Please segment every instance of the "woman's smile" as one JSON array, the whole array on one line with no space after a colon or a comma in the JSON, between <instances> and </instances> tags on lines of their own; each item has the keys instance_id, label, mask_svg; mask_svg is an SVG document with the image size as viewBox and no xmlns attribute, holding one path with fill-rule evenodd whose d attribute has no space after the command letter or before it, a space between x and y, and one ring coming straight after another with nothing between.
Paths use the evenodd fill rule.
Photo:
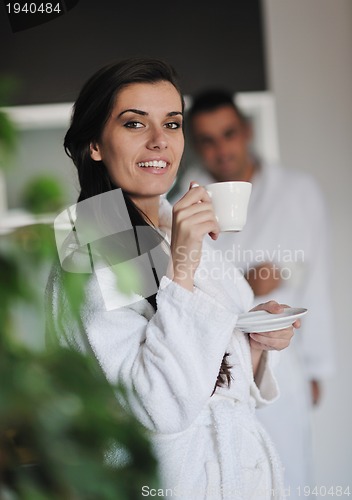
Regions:
<instances>
[{"instance_id":1,"label":"woman's smile","mask_svg":"<svg viewBox=\"0 0 352 500\"><path fill-rule=\"evenodd\" d=\"M170 167L170 163L168 160L164 159L149 159L147 160L138 162L136 167L143 169L144 172L157 175L162 175L166 173Z\"/></svg>"}]
</instances>

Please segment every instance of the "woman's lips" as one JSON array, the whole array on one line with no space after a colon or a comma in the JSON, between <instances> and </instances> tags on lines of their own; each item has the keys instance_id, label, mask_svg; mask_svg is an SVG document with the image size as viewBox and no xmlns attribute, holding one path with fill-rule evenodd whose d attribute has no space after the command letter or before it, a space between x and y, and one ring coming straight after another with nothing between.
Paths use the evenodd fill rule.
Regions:
<instances>
[{"instance_id":1,"label":"woman's lips","mask_svg":"<svg viewBox=\"0 0 352 500\"><path fill-rule=\"evenodd\" d=\"M138 162L137 165L142 168L148 168L152 167L159 168L166 168L168 164L165 160L149 160L151 161L142 162Z\"/></svg>"},{"instance_id":2,"label":"woman's lips","mask_svg":"<svg viewBox=\"0 0 352 500\"><path fill-rule=\"evenodd\" d=\"M142 162L138 162L136 166L147 173L156 174L162 174L166 173L167 170L170 165L167 161L163 160L148 160L150 161Z\"/></svg>"}]
</instances>

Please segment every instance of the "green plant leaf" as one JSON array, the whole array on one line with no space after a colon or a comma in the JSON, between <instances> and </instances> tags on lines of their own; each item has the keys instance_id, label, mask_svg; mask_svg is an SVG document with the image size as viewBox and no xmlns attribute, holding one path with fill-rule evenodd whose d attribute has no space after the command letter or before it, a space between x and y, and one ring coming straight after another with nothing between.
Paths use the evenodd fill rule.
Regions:
<instances>
[{"instance_id":1,"label":"green plant leaf","mask_svg":"<svg viewBox=\"0 0 352 500\"><path fill-rule=\"evenodd\" d=\"M23 192L22 198L24 206L29 211L37 214L42 213L47 213L56 212L64 206L65 198L63 190L59 182L54 177L46 175L42 175L31 179L31 180L26 186Z\"/></svg>"}]
</instances>

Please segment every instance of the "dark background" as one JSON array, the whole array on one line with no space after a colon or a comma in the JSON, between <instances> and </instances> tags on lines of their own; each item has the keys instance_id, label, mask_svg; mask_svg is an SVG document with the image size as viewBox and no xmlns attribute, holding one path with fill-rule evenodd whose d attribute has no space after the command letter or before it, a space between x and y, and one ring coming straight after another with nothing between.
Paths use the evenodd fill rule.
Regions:
<instances>
[{"instance_id":1,"label":"dark background","mask_svg":"<svg viewBox=\"0 0 352 500\"><path fill-rule=\"evenodd\" d=\"M9 0L3 0L0 6L0 44L2 55L0 62L0 76L9 75L17 79L19 86L10 104L30 104L73 101L85 80L104 64L132 56L149 56L162 58L173 64L179 74L184 94L191 94L207 86L225 86L233 91L258 91L267 89L264 54L261 6L259 0L237 0L196 4L184 1L171 2L157 0L144 2L111 0L82 0L71 10L51 21L29 29L13 33L6 12L5 5Z\"/></svg>"}]
</instances>

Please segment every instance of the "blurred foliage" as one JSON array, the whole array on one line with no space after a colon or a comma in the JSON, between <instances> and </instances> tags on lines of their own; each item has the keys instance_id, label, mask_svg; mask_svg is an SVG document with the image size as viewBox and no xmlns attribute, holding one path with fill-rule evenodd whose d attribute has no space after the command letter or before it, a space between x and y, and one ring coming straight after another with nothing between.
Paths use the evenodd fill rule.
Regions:
<instances>
[{"instance_id":1,"label":"blurred foliage","mask_svg":"<svg viewBox=\"0 0 352 500\"><path fill-rule=\"evenodd\" d=\"M36 214L51 213L56 212L63 207L65 198L63 190L61 186L53 176L43 175L31 179L31 180L26 186L22 195L23 204L26 209Z\"/></svg>"},{"instance_id":2,"label":"blurred foliage","mask_svg":"<svg viewBox=\"0 0 352 500\"><path fill-rule=\"evenodd\" d=\"M13 318L21 304L30 305L34 315L43 297L35 287L35 277L45 263L49 264L55 258L56 252L52 229L45 225L32 225L0 237L0 273L2 277L0 291L0 484L11 494L10 499L104 499L111 500L140 498L142 484L157 486L156 464L147 435L129 411L123 387L113 387L107 382L94 357L64 348L53 342L48 350L38 352L22 344ZM66 291L77 318L85 281L89 275L66 273ZM117 465L105 458L114 456L116 450L124 450L125 461Z\"/></svg>"},{"instance_id":3,"label":"blurred foliage","mask_svg":"<svg viewBox=\"0 0 352 500\"><path fill-rule=\"evenodd\" d=\"M17 137L16 127L5 112L0 109L0 168L4 168L7 164L7 160L15 149ZM18 81L14 77L2 75L0 78L0 108L4 106L10 105L13 95L16 94L20 86Z\"/></svg>"},{"instance_id":4,"label":"blurred foliage","mask_svg":"<svg viewBox=\"0 0 352 500\"><path fill-rule=\"evenodd\" d=\"M4 112L0 110L0 168L4 168L7 162L6 161L13 152L15 150L17 135L15 127L12 122Z\"/></svg>"},{"instance_id":5,"label":"blurred foliage","mask_svg":"<svg viewBox=\"0 0 352 500\"><path fill-rule=\"evenodd\" d=\"M22 86L20 82L17 78L12 75L6 74L2 74L0 77L0 106L8 106L14 103L13 102L14 96L18 95L19 92Z\"/></svg>"},{"instance_id":6,"label":"blurred foliage","mask_svg":"<svg viewBox=\"0 0 352 500\"><path fill-rule=\"evenodd\" d=\"M69 350L53 342L43 352L22 341L39 332L27 331L26 323L20 332L16 319L22 306L30 310L31 315L40 317L44 298L43 287L38 286L43 269L47 271L58 257L52 228L42 223L24 227L0 236L0 491L0 500L134 500L141 497L141 486L158 487L156 462L147 433L131 414L123 387L109 385L94 356ZM51 211L61 203L61 190L49 179L36 180L27 189L27 206L34 211ZM65 273L65 284L69 302L78 322L85 281L90 275ZM49 330L48 338L56 338Z\"/></svg>"}]
</instances>

